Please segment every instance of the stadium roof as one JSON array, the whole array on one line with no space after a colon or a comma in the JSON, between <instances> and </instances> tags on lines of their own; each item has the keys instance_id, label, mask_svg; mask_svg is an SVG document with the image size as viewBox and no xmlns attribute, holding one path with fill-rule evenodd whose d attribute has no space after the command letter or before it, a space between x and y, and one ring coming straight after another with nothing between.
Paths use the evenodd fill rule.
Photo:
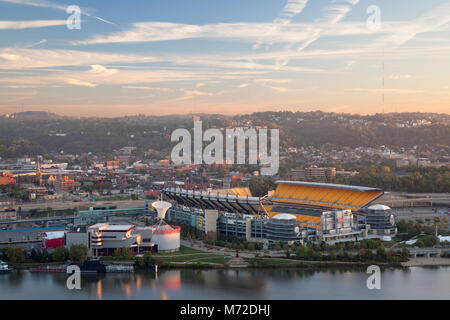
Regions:
<instances>
[{"instance_id":1,"label":"stadium roof","mask_svg":"<svg viewBox=\"0 0 450 320\"><path fill-rule=\"evenodd\" d=\"M369 187L356 186L348 185L337 184L319 183L315 182L293 181L283 181L279 180L274 183L279 184L283 184L298 185L305 186L318 187L322 187L348 190L363 191L383 191L382 189Z\"/></svg>"}]
</instances>

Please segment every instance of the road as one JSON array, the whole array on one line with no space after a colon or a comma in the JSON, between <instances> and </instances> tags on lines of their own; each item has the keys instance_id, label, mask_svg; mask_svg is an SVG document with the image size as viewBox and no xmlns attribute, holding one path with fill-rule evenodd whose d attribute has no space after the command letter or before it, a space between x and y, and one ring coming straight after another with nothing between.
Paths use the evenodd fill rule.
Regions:
<instances>
[{"instance_id":1,"label":"road","mask_svg":"<svg viewBox=\"0 0 450 320\"><path fill-rule=\"evenodd\" d=\"M50 207L55 210L59 210L79 208L86 208L92 207L117 206L117 208L129 208L144 207L145 203L145 200L118 200L114 201L103 201L93 202L89 201L81 202L72 202L68 201L64 202L57 202L35 203L29 203L13 206L17 211L19 206L23 211L28 211L32 209L46 209Z\"/></svg>"},{"instance_id":2,"label":"road","mask_svg":"<svg viewBox=\"0 0 450 320\"><path fill-rule=\"evenodd\" d=\"M446 213L448 209L446 208L442 208L420 207L414 207L412 208L397 208L393 209L393 213L396 214L398 219L403 220L410 220L423 219L421 220L429 219L433 220L434 217L439 217L442 222L443 217L450 221L450 216ZM437 212L433 211L433 209L437 209Z\"/></svg>"}]
</instances>

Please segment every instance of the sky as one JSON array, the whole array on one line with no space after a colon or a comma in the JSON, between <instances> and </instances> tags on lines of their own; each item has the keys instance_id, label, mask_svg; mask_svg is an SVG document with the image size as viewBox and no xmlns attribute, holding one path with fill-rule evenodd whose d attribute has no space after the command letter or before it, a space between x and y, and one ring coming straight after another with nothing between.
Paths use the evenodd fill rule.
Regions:
<instances>
[{"instance_id":1,"label":"sky","mask_svg":"<svg viewBox=\"0 0 450 320\"><path fill-rule=\"evenodd\" d=\"M319 111L370 114L385 112L427 112L450 113L450 0L156 0L109 1L105 0L64 1L48 0L0 0L0 114L22 111L45 111L72 116L94 116L111 117L142 114L153 115L200 113L240 114L262 111ZM73 5L80 7L79 28L73 28L78 14L68 8ZM384 104L383 99L383 64L384 68Z\"/></svg>"}]
</instances>

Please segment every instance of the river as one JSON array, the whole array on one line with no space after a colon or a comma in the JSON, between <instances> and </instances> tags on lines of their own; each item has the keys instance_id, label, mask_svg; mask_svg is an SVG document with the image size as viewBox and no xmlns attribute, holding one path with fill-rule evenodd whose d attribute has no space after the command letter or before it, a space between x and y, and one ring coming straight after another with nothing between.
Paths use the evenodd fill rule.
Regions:
<instances>
[{"instance_id":1,"label":"river","mask_svg":"<svg viewBox=\"0 0 450 320\"><path fill-rule=\"evenodd\" d=\"M286 269L196 270L189 269L175 270L160 270L157 275L153 273L82 275L81 290L69 290L66 285L67 274L32 273L26 270L0 275L0 299L50 299L54 300L65 299L138 299L202 299L298 299L302 300L313 299L450 299L450 267L413 267L406 269L389 269L381 272L381 289L368 290L366 282L369 275L362 270L329 269L325 270Z\"/></svg>"}]
</instances>

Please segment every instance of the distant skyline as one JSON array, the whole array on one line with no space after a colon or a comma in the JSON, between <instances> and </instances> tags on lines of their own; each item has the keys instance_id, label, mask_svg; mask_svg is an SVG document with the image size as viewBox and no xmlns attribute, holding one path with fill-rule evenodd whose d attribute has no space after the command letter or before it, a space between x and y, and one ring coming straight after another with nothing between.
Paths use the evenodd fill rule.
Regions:
<instances>
[{"instance_id":1,"label":"distant skyline","mask_svg":"<svg viewBox=\"0 0 450 320\"><path fill-rule=\"evenodd\" d=\"M94 1L0 0L0 114L27 111L46 111L63 115L111 117L136 114L157 115L192 113L218 113L227 115L265 111L315 111L373 114L382 112L382 63L384 55L385 112L425 112L450 113L450 4L448 0L226 0L172 0ZM71 14L65 11L71 4L81 7L81 29L69 29L65 23ZM374 12L367 9L374 5L379 7L381 20L378 29L371 19Z\"/></svg>"}]
</instances>

